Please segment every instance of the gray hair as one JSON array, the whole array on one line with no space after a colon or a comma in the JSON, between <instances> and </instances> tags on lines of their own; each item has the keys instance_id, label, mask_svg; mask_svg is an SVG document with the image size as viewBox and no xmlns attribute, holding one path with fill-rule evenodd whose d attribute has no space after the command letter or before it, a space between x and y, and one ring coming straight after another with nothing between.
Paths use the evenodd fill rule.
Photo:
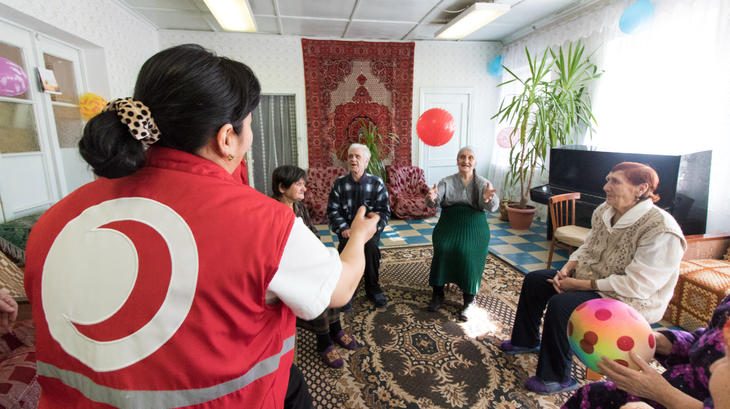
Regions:
<instances>
[{"instance_id":1,"label":"gray hair","mask_svg":"<svg viewBox=\"0 0 730 409\"><path fill-rule=\"evenodd\" d=\"M462 152L467 150L472 152L474 154L475 162L476 164L477 152L471 145L466 145L460 149L457 154L457 159L458 159Z\"/></svg>"},{"instance_id":2,"label":"gray hair","mask_svg":"<svg viewBox=\"0 0 730 409\"><path fill-rule=\"evenodd\" d=\"M371 157L371 154L369 148L365 145L357 143L352 143L348 149L348 155L354 149L360 149L363 151L363 155L368 162Z\"/></svg>"}]
</instances>

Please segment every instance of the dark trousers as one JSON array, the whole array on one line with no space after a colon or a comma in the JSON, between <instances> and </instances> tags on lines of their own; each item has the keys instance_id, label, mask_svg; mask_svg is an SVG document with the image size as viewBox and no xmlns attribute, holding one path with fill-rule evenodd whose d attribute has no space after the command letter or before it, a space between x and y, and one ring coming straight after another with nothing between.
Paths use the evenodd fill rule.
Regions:
<instances>
[{"instance_id":1,"label":"dark trousers","mask_svg":"<svg viewBox=\"0 0 730 409\"><path fill-rule=\"evenodd\" d=\"M303 375L299 368L296 365L292 364L290 370L290 375L284 403L284 409L313 409L313 402Z\"/></svg>"},{"instance_id":2,"label":"dark trousers","mask_svg":"<svg viewBox=\"0 0 730 409\"><path fill-rule=\"evenodd\" d=\"M536 375L545 382L569 382L571 373L572 354L567 334L567 325L571 314L579 305L592 299L601 298L596 291L573 291L559 294L547 280L553 278L558 273L556 269L534 271L527 274L524 280L519 300L511 341L514 346L533 348L540 345ZM542 337L540 337L539 328L544 313L544 321Z\"/></svg>"},{"instance_id":3,"label":"dark trousers","mask_svg":"<svg viewBox=\"0 0 730 409\"><path fill-rule=\"evenodd\" d=\"M382 293L382 290L379 284L379 272L381 253L379 247L380 234L376 232L370 240L366 242L364 247L365 259L364 282L367 296L371 297L376 294ZM349 240L346 238L339 237L338 253L341 253Z\"/></svg>"}]
</instances>

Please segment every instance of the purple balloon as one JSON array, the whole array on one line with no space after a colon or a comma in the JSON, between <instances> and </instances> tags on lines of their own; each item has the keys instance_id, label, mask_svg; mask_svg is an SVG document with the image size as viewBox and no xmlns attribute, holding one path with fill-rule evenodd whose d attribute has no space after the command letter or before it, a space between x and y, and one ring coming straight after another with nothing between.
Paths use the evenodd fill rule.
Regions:
<instances>
[{"instance_id":1,"label":"purple balloon","mask_svg":"<svg viewBox=\"0 0 730 409\"><path fill-rule=\"evenodd\" d=\"M0 57L0 95L5 96L16 96L22 94L27 90L29 82L28 77L23 69L15 63L7 59Z\"/></svg>"}]
</instances>

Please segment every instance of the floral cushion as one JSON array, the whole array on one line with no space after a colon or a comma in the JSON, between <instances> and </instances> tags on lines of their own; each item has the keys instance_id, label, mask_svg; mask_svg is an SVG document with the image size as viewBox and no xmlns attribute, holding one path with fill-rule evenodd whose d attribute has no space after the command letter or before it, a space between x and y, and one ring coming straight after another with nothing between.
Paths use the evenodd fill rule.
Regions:
<instances>
[{"instance_id":1,"label":"floral cushion","mask_svg":"<svg viewBox=\"0 0 730 409\"><path fill-rule=\"evenodd\" d=\"M36 371L35 342L35 327L32 320L13 323L11 332L4 328L0 328L0 408L16 408L29 409L38 407L41 390L37 380Z\"/></svg>"},{"instance_id":2,"label":"floral cushion","mask_svg":"<svg viewBox=\"0 0 730 409\"><path fill-rule=\"evenodd\" d=\"M335 180L339 177L347 173L347 170L341 167L326 167L322 168L310 168L308 172L304 202L307 209L314 224L324 224L328 223L326 212L327 204L330 191Z\"/></svg>"},{"instance_id":3,"label":"floral cushion","mask_svg":"<svg viewBox=\"0 0 730 409\"><path fill-rule=\"evenodd\" d=\"M389 202L392 216L400 219L409 220L425 218L435 215L438 210L437 208L428 208L425 203L425 196L428 192L429 188L426 184L423 170L414 166L405 166L401 167L393 166L386 166L388 185Z\"/></svg>"}]
</instances>

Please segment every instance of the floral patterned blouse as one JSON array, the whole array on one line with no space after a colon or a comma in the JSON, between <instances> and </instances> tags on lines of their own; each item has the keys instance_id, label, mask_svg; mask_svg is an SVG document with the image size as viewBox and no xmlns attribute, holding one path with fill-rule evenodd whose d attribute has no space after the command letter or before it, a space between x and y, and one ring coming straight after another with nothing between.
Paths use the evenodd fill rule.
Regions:
<instances>
[{"instance_id":1,"label":"floral patterned blouse","mask_svg":"<svg viewBox=\"0 0 730 409\"><path fill-rule=\"evenodd\" d=\"M667 370L663 375L673 386L690 396L704 402L704 408L715 408L708 389L710 373L709 368L713 363L725 355L723 328L730 314L730 295L728 295L714 311L707 328L700 328L691 333L680 331L665 330L660 332L666 336L673 344L672 352L667 356L655 355L656 358Z\"/></svg>"}]
</instances>

